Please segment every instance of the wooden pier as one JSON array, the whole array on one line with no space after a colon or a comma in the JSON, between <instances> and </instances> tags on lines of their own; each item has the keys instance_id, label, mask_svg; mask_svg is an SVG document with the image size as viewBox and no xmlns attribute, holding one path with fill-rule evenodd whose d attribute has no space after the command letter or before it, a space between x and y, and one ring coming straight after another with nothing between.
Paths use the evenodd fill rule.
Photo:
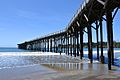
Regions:
<instances>
[{"instance_id":1,"label":"wooden pier","mask_svg":"<svg viewBox=\"0 0 120 80\"><path fill-rule=\"evenodd\" d=\"M99 35L100 35L101 53L101 55L99 55L99 47L97 44L97 59L101 61L101 63L104 63L103 46L103 32L102 28L103 28L102 22L105 21L106 21L107 34L108 50L108 69L111 70L111 65L114 65L114 61L113 44L113 20L116 14L120 7L120 0L85 0L85 1L77 11L77 12L72 19L68 25L64 30L56 32L52 34L47 34L49 35L45 36L32 40L19 44L18 45L19 48L22 49L34 50L39 51L48 52L65 53L68 55L76 57L77 55L81 60L84 56L83 49L84 33L88 34L88 58L89 58L91 63L93 62L92 43L92 28L96 30L96 39L98 44L99 42ZM94 26L91 24L95 24ZM107 17L102 17L105 16ZM87 28L87 32L86 30ZM100 34L99 33L100 30ZM80 51L80 55L79 53Z\"/></svg>"}]
</instances>

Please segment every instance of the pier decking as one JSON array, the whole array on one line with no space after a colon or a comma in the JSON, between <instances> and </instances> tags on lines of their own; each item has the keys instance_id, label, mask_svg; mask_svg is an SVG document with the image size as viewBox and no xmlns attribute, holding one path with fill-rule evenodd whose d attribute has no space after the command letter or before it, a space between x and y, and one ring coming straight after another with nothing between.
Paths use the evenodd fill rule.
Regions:
<instances>
[{"instance_id":1,"label":"pier decking","mask_svg":"<svg viewBox=\"0 0 120 80\"><path fill-rule=\"evenodd\" d=\"M116 14L120 7L120 0L85 0L83 4L81 6L77 11L77 12L72 19L68 25L65 29L66 30L59 31L52 34L47 34L49 35L45 36L32 40L19 44L18 45L19 48L22 49L36 50L37 51L49 52L66 53L66 55L74 55L74 57L79 56L80 56L80 59L82 59L84 55L83 50L83 41L84 41L83 37L84 35L82 34L87 33L88 35L88 58L89 58L91 63L93 63L92 43L92 32L91 28L94 28L96 31L96 35L97 43L99 42L99 34L98 30L100 30L101 54L102 55L99 55L99 46L97 45L97 59L101 61L101 63L104 63L103 46L103 32L102 28L103 28L102 24L103 20L106 21L107 34L108 46L108 69L111 70L111 65L114 65L113 42L113 28L112 30L113 24L113 20ZM102 17L105 16L106 16L106 18ZM91 24L95 24L94 26ZM86 30L87 28L87 32ZM79 53L80 51L80 55ZM100 58L98 57L100 56Z\"/></svg>"}]
</instances>

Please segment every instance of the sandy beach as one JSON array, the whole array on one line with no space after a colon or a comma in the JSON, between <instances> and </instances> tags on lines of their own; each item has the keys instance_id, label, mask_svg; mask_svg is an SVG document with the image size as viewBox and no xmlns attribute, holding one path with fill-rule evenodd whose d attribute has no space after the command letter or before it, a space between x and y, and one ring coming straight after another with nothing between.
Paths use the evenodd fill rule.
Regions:
<instances>
[{"instance_id":1,"label":"sandy beach","mask_svg":"<svg viewBox=\"0 0 120 80\"><path fill-rule=\"evenodd\" d=\"M119 35L120 29L120 0L0 0L1 5L0 6L0 39L0 80L120 80L120 33Z\"/></svg>"},{"instance_id":2,"label":"sandy beach","mask_svg":"<svg viewBox=\"0 0 120 80\"><path fill-rule=\"evenodd\" d=\"M112 66L112 70L110 72L108 69L107 64L101 64L100 62L96 61L93 62L93 64L90 64L88 59L79 60L78 58L77 58L66 56L63 54L62 56L55 54L57 55L51 56L52 55L43 56L41 55L37 57L36 56L30 61L36 62L35 60L40 60L37 62L42 62L40 64L36 63L38 64L25 65L12 67L5 67L0 69L0 80L120 80L120 67L118 67ZM6 53L6 54L2 56L6 56L5 55L11 56L9 52L9 54ZM15 56L14 54L13 56ZM44 62L46 63L43 63Z\"/></svg>"},{"instance_id":3,"label":"sandy beach","mask_svg":"<svg viewBox=\"0 0 120 80\"><path fill-rule=\"evenodd\" d=\"M102 79L109 80L120 80L120 71L119 71L120 69L116 67L112 67L115 68L111 71L108 71L107 69L107 65L105 65L97 63L92 64L84 63L80 65L81 69L77 70L59 70L50 68L40 65L35 65L29 66L19 67L11 68L1 69L0 72L0 80L94 80L92 79L97 80L104 80Z\"/></svg>"}]
</instances>

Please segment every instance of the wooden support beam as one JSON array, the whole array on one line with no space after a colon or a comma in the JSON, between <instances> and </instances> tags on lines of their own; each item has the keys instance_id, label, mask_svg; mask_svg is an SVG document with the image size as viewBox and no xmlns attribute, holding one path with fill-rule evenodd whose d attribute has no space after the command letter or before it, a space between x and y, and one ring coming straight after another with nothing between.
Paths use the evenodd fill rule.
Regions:
<instances>
[{"instance_id":1,"label":"wooden support beam","mask_svg":"<svg viewBox=\"0 0 120 80\"><path fill-rule=\"evenodd\" d=\"M105 21L108 21L103 17L101 18Z\"/></svg>"},{"instance_id":2,"label":"wooden support beam","mask_svg":"<svg viewBox=\"0 0 120 80\"><path fill-rule=\"evenodd\" d=\"M58 39L56 38L55 44L56 42L55 46L56 44L55 51L57 54L58 45L57 47L58 43Z\"/></svg>"},{"instance_id":3,"label":"wooden support beam","mask_svg":"<svg viewBox=\"0 0 120 80\"><path fill-rule=\"evenodd\" d=\"M73 41L73 52L75 58L76 56L76 36L75 38L76 32L74 32Z\"/></svg>"},{"instance_id":4,"label":"wooden support beam","mask_svg":"<svg viewBox=\"0 0 120 80\"><path fill-rule=\"evenodd\" d=\"M68 43L68 56L69 54L69 34L68 36L68 40L67 38L68 42L67 45Z\"/></svg>"},{"instance_id":5,"label":"wooden support beam","mask_svg":"<svg viewBox=\"0 0 120 80\"><path fill-rule=\"evenodd\" d=\"M46 45L46 38L45 40L45 53L47 48Z\"/></svg>"},{"instance_id":6,"label":"wooden support beam","mask_svg":"<svg viewBox=\"0 0 120 80\"><path fill-rule=\"evenodd\" d=\"M106 5L104 4L106 3L101 0L96 0L103 5Z\"/></svg>"},{"instance_id":7,"label":"wooden support beam","mask_svg":"<svg viewBox=\"0 0 120 80\"><path fill-rule=\"evenodd\" d=\"M95 30L97 29L93 26L90 26Z\"/></svg>"},{"instance_id":8,"label":"wooden support beam","mask_svg":"<svg viewBox=\"0 0 120 80\"><path fill-rule=\"evenodd\" d=\"M79 37L78 30L76 30L76 34L77 42L77 56L79 56Z\"/></svg>"},{"instance_id":9,"label":"wooden support beam","mask_svg":"<svg viewBox=\"0 0 120 80\"><path fill-rule=\"evenodd\" d=\"M52 52L52 37L50 40L50 52Z\"/></svg>"},{"instance_id":10,"label":"wooden support beam","mask_svg":"<svg viewBox=\"0 0 120 80\"><path fill-rule=\"evenodd\" d=\"M56 41L54 37L54 53L55 51L55 46L56 48L55 44L56 46Z\"/></svg>"},{"instance_id":11,"label":"wooden support beam","mask_svg":"<svg viewBox=\"0 0 120 80\"><path fill-rule=\"evenodd\" d=\"M114 19L119 9L118 7L115 11L115 12L112 19Z\"/></svg>"},{"instance_id":12,"label":"wooden support beam","mask_svg":"<svg viewBox=\"0 0 120 80\"><path fill-rule=\"evenodd\" d=\"M93 62L93 58L92 49L92 36L91 25L89 23L88 30L88 51L89 57L91 64Z\"/></svg>"},{"instance_id":13,"label":"wooden support beam","mask_svg":"<svg viewBox=\"0 0 120 80\"><path fill-rule=\"evenodd\" d=\"M99 37L98 33L99 25L98 26L98 21L96 21L96 32L97 44L97 58L99 61L99 38L98 35Z\"/></svg>"},{"instance_id":14,"label":"wooden support beam","mask_svg":"<svg viewBox=\"0 0 120 80\"><path fill-rule=\"evenodd\" d=\"M72 38L72 53L75 57L74 50L74 35Z\"/></svg>"},{"instance_id":15,"label":"wooden support beam","mask_svg":"<svg viewBox=\"0 0 120 80\"><path fill-rule=\"evenodd\" d=\"M83 57L83 28L81 26L80 33L80 59L84 58Z\"/></svg>"},{"instance_id":16,"label":"wooden support beam","mask_svg":"<svg viewBox=\"0 0 120 80\"><path fill-rule=\"evenodd\" d=\"M43 41L43 53L44 51L44 46L45 48L44 39Z\"/></svg>"},{"instance_id":17,"label":"wooden support beam","mask_svg":"<svg viewBox=\"0 0 120 80\"><path fill-rule=\"evenodd\" d=\"M88 32L84 30L82 31L88 34Z\"/></svg>"},{"instance_id":18,"label":"wooden support beam","mask_svg":"<svg viewBox=\"0 0 120 80\"><path fill-rule=\"evenodd\" d=\"M62 47L63 49L62 37L61 35L61 46L60 44L61 48L61 50L60 48L62 54L63 50Z\"/></svg>"},{"instance_id":19,"label":"wooden support beam","mask_svg":"<svg viewBox=\"0 0 120 80\"><path fill-rule=\"evenodd\" d=\"M70 51L72 57L72 51L73 47L72 44L73 46L72 41L72 35L70 38L70 42L71 46L70 44Z\"/></svg>"},{"instance_id":20,"label":"wooden support beam","mask_svg":"<svg viewBox=\"0 0 120 80\"><path fill-rule=\"evenodd\" d=\"M107 25L107 32L108 46L108 69L111 70L111 63L114 64L114 59L113 46L113 28L111 27L113 27L112 23L113 23L112 15L112 11L108 10L106 11Z\"/></svg>"},{"instance_id":21,"label":"wooden support beam","mask_svg":"<svg viewBox=\"0 0 120 80\"><path fill-rule=\"evenodd\" d=\"M102 18L102 15L99 16L99 14L98 16L96 12L92 10L92 13L95 13L93 14L99 18L100 16L103 20L107 21L106 20L103 16ZM104 12L100 13L102 14Z\"/></svg>"},{"instance_id":22,"label":"wooden support beam","mask_svg":"<svg viewBox=\"0 0 120 80\"><path fill-rule=\"evenodd\" d=\"M48 40L47 44L48 42L47 48L47 52L49 52L49 38Z\"/></svg>"},{"instance_id":23,"label":"wooden support beam","mask_svg":"<svg viewBox=\"0 0 120 80\"><path fill-rule=\"evenodd\" d=\"M65 47L66 51L66 55L68 55L68 41L67 37L68 37L66 33L66 39L65 37L66 41Z\"/></svg>"},{"instance_id":24,"label":"wooden support beam","mask_svg":"<svg viewBox=\"0 0 120 80\"><path fill-rule=\"evenodd\" d=\"M37 43L35 41L35 51L37 51Z\"/></svg>"},{"instance_id":25,"label":"wooden support beam","mask_svg":"<svg viewBox=\"0 0 120 80\"><path fill-rule=\"evenodd\" d=\"M86 15L85 13L84 16L87 22L89 22L89 20L87 16Z\"/></svg>"},{"instance_id":26,"label":"wooden support beam","mask_svg":"<svg viewBox=\"0 0 120 80\"><path fill-rule=\"evenodd\" d=\"M41 51L41 41L39 41L39 51Z\"/></svg>"},{"instance_id":27,"label":"wooden support beam","mask_svg":"<svg viewBox=\"0 0 120 80\"><path fill-rule=\"evenodd\" d=\"M102 21L101 17L99 22L100 30L100 35L101 43L100 41L101 49L101 53L100 60L102 64L104 63L104 59L103 50L103 34L102 25Z\"/></svg>"},{"instance_id":28,"label":"wooden support beam","mask_svg":"<svg viewBox=\"0 0 120 80\"><path fill-rule=\"evenodd\" d=\"M63 43L63 52L65 53L66 52L65 49L65 36L64 34Z\"/></svg>"}]
</instances>

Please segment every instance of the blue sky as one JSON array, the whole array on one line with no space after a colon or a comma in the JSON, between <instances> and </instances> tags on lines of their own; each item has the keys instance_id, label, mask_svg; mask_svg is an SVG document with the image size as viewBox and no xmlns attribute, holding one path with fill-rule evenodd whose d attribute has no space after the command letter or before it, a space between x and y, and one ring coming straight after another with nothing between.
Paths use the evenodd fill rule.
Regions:
<instances>
[{"instance_id":1,"label":"blue sky","mask_svg":"<svg viewBox=\"0 0 120 80\"><path fill-rule=\"evenodd\" d=\"M0 47L16 47L18 43L19 43L36 38L46 34L58 31L65 28L68 24L71 19L84 0L0 0ZM119 24L120 26L120 10L115 18L114 29L114 40L120 41L120 34L118 34L120 31ZM104 34L104 40L106 40L106 36L105 33ZM93 40L95 40L95 37L93 37ZM107 29L104 29L104 33L105 32L105 30ZM94 35L94 30L93 33ZM86 38L85 39L86 41Z\"/></svg>"}]
</instances>

